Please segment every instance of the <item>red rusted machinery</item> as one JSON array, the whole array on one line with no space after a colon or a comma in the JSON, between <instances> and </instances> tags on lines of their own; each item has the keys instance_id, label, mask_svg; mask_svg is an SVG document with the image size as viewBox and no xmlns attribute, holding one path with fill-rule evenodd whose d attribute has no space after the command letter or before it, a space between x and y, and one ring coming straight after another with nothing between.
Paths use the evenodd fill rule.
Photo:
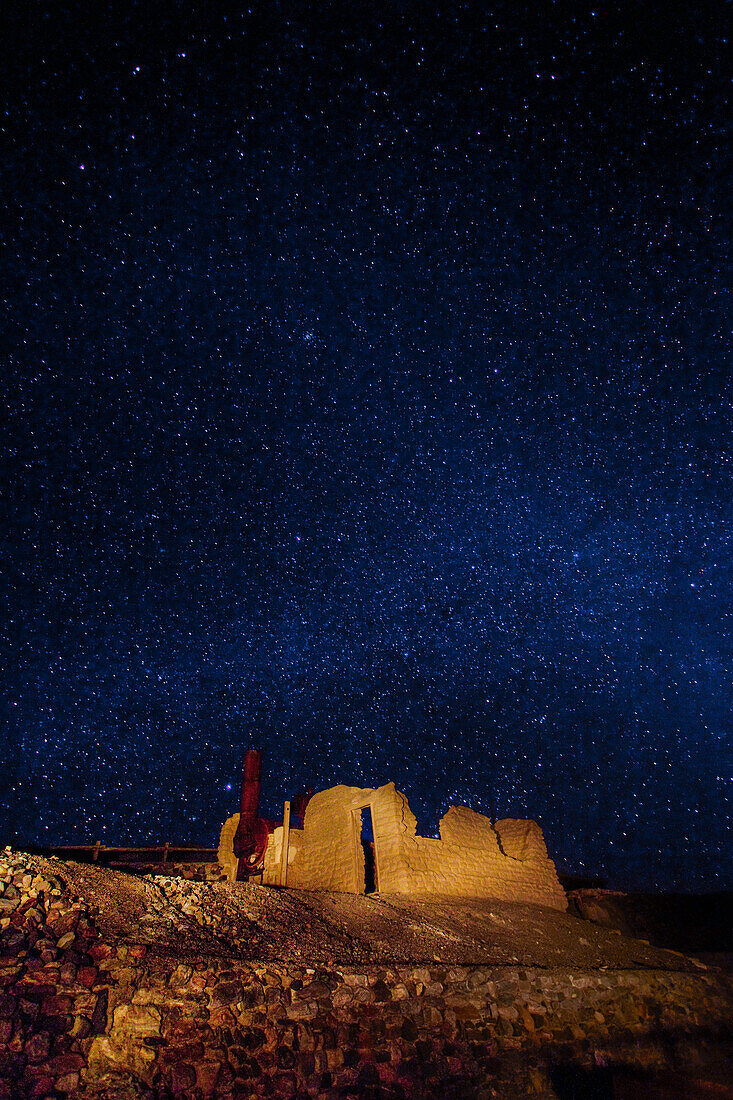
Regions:
<instances>
[{"instance_id":1,"label":"red rusted machinery","mask_svg":"<svg viewBox=\"0 0 733 1100\"><path fill-rule=\"evenodd\" d=\"M301 791L296 794L292 801L292 815L298 821L301 828L303 828L306 808L314 792L313 788L309 788L305 791Z\"/></svg>"},{"instance_id":2,"label":"red rusted machinery","mask_svg":"<svg viewBox=\"0 0 733 1100\"><path fill-rule=\"evenodd\" d=\"M262 870L270 830L266 821L259 817L258 810L261 782L261 754L256 750L248 750L245 759L241 793L240 818L233 842L234 853L238 858L237 880L244 880Z\"/></svg>"}]
</instances>

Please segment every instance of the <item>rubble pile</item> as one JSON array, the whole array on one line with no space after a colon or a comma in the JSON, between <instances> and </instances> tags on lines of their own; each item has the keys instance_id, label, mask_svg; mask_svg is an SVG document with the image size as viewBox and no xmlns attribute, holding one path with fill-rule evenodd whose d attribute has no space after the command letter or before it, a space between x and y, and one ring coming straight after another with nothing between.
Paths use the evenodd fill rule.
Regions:
<instances>
[{"instance_id":1,"label":"rubble pile","mask_svg":"<svg viewBox=\"0 0 733 1100\"><path fill-rule=\"evenodd\" d=\"M61 861L42 861L4 849L0 863L0 1097L75 1095L91 1037L106 1030L108 989L100 977L99 964L109 950L100 944L95 922L98 912L67 890Z\"/></svg>"}]
</instances>

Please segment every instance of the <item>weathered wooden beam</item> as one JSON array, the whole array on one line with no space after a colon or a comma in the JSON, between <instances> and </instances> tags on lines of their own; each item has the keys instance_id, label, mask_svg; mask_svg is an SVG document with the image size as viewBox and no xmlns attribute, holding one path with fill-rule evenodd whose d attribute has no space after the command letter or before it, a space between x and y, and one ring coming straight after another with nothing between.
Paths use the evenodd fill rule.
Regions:
<instances>
[{"instance_id":1,"label":"weathered wooden beam","mask_svg":"<svg viewBox=\"0 0 733 1100\"><path fill-rule=\"evenodd\" d=\"M283 828L283 834L280 871L280 887L287 887L287 882L290 832L290 821L291 805L290 801L285 801L284 805Z\"/></svg>"}]
</instances>

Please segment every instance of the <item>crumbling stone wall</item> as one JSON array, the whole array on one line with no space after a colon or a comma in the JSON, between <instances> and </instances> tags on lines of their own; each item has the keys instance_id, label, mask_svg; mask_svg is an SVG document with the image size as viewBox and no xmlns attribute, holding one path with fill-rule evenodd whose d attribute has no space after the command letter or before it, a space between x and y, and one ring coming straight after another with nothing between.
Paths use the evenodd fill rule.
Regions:
<instances>
[{"instance_id":1,"label":"crumbling stone wall","mask_svg":"<svg viewBox=\"0 0 733 1100\"><path fill-rule=\"evenodd\" d=\"M396 791L392 783L375 790L355 788L340 785L312 796L306 809L300 849L288 870L288 884L296 888L338 890L360 893L364 891L364 853L360 842L361 828L361 808L371 808L374 831L377 868L377 889L381 892L409 893L409 878L402 851L405 815L410 813L406 799Z\"/></svg>"},{"instance_id":2,"label":"crumbling stone wall","mask_svg":"<svg viewBox=\"0 0 733 1100\"><path fill-rule=\"evenodd\" d=\"M217 854L219 865L228 881L232 882L236 880L238 861L233 849L233 842L241 815L237 813L227 819L222 827ZM283 836L283 827L278 825L270 835L264 861L263 883L269 885L280 885ZM291 826L289 841L289 867L297 860L302 844L302 831Z\"/></svg>"},{"instance_id":3,"label":"crumbling stone wall","mask_svg":"<svg viewBox=\"0 0 733 1100\"><path fill-rule=\"evenodd\" d=\"M377 789L337 786L312 796L306 810L303 830L291 830L287 877L288 887L363 893L365 888L365 861L360 839L362 808L370 808L374 827L377 889L381 893L440 895L458 897L493 897L510 901L525 901L565 910L567 902L538 825L531 821L503 820L494 825L486 817L464 807L451 807L440 822L440 840L416 836L416 821L403 794L391 783ZM232 881L237 874L232 845L239 815L232 816L223 826L218 856ZM281 826L270 838L265 861L264 883L279 883L282 842Z\"/></svg>"},{"instance_id":4,"label":"crumbling stone wall","mask_svg":"<svg viewBox=\"0 0 733 1100\"><path fill-rule=\"evenodd\" d=\"M233 846L234 837L241 817L238 813L227 818L221 829L218 850L218 861L229 881L236 881L238 860L234 853Z\"/></svg>"},{"instance_id":5,"label":"crumbling stone wall","mask_svg":"<svg viewBox=\"0 0 733 1100\"><path fill-rule=\"evenodd\" d=\"M535 822L507 820L492 825L488 818L464 807L452 807L440 821L441 841L431 841L408 833L403 842L404 857L409 867L408 893L439 893L453 896L490 897L511 901L525 901L565 910L567 903L553 863L548 856L541 830Z\"/></svg>"}]
</instances>

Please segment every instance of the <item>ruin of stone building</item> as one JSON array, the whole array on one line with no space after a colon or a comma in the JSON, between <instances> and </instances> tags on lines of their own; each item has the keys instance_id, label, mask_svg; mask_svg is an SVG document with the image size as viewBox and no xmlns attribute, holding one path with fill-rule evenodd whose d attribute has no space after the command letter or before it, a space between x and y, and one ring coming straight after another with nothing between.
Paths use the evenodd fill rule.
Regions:
<instances>
[{"instance_id":1,"label":"ruin of stone building","mask_svg":"<svg viewBox=\"0 0 733 1100\"><path fill-rule=\"evenodd\" d=\"M492 823L487 817L465 807L451 807L439 822L440 839L417 836L416 821L405 796L390 783L376 789L339 785L311 796L306 809L302 828L290 827L288 817L269 834L262 870L262 883L303 889L410 895L439 895L470 898L491 898L534 903L562 910L568 905L553 862L549 857L541 828L535 821L508 819ZM232 848L240 814L235 814L223 824L218 857L232 882L237 876L237 859Z\"/></svg>"}]
</instances>

